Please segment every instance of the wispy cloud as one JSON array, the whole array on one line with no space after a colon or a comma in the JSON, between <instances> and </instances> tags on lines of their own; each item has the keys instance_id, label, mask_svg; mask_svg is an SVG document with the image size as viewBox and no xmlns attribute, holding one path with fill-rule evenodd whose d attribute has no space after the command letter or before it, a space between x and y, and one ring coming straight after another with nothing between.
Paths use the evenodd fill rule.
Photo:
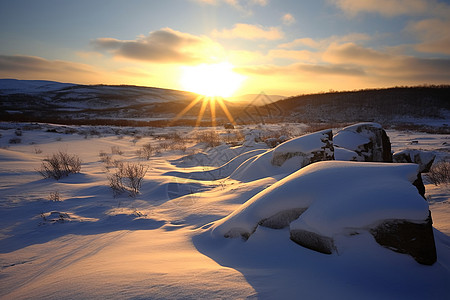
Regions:
<instances>
[{"instance_id":1,"label":"wispy cloud","mask_svg":"<svg viewBox=\"0 0 450 300\"><path fill-rule=\"evenodd\" d=\"M296 21L295 17L291 14L289 13L287 13L282 16L282 20L283 24L287 25L291 25L295 23Z\"/></svg>"},{"instance_id":2,"label":"wispy cloud","mask_svg":"<svg viewBox=\"0 0 450 300\"><path fill-rule=\"evenodd\" d=\"M105 50L111 52L113 55L130 59L137 60L160 63L174 63L193 64L205 62L211 62L223 56L223 48L217 43L206 37L180 32L169 28L165 28L160 30L151 32L146 36L141 36L134 40L122 40L111 38L97 38L90 43L98 50Z\"/></svg>"},{"instance_id":3,"label":"wispy cloud","mask_svg":"<svg viewBox=\"0 0 450 300\"><path fill-rule=\"evenodd\" d=\"M368 48L363 47L359 45L352 43L348 43L342 44L332 43L328 48L323 54L324 61L336 64L351 64L365 66L374 66L389 65L392 61L391 56L385 53Z\"/></svg>"},{"instance_id":4,"label":"wispy cloud","mask_svg":"<svg viewBox=\"0 0 450 300\"><path fill-rule=\"evenodd\" d=\"M416 22L410 23L407 27L407 31L411 33L415 36L420 40L418 44L414 46L417 51L435 53L450 54L450 14L449 18L445 20L439 19L426 19Z\"/></svg>"},{"instance_id":5,"label":"wispy cloud","mask_svg":"<svg viewBox=\"0 0 450 300\"><path fill-rule=\"evenodd\" d=\"M47 73L59 73L72 72L86 74L95 74L91 66L83 64L77 63L58 60L47 60L43 58L34 56L16 55L0 55L0 70L10 72L34 72L38 73L42 72Z\"/></svg>"},{"instance_id":6,"label":"wispy cloud","mask_svg":"<svg viewBox=\"0 0 450 300\"><path fill-rule=\"evenodd\" d=\"M375 50L370 48L366 48L352 43L340 44L342 45L335 44L331 45L323 54L324 61L333 64L344 64L350 66L359 66L364 69L367 74L372 77L386 80L390 79L401 80L410 80L410 82L420 83L441 82L446 81L450 76L450 59L421 58L403 55L396 55Z\"/></svg>"},{"instance_id":7,"label":"wispy cloud","mask_svg":"<svg viewBox=\"0 0 450 300\"><path fill-rule=\"evenodd\" d=\"M257 40L259 39L264 40L277 40L283 38L284 34L279 28L275 27L265 27L258 25L239 23L234 25L232 29L214 30L212 33L213 36L218 38L231 39L240 38L238 39Z\"/></svg>"},{"instance_id":8,"label":"wispy cloud","mask_svg":"<svg viewBox=\"0 0 450 300\"><path fill-rule=\"evenodd\" d=\"M58 60L48 60L37 56L15 55L0 55L0 77L16 78L23 79L44 79L66 81L71 81L75 78L84 78L86 81L98 79L100 73L90 65Z\"/></svg>"},{"instance_id":9,"label":"wispy cloud","mask_svg":"<svg viewBox=\"0 0 450 300\"><path fill-rule=\"evenodd\" d=\"M296 39L293 41L286 43L280 44L277 48L288 49L304 48L306 47L316 49L324 49L332 43L354 42L361 41L366 41L372 39L369 35L362 33L351 33L346 35L340 36L334 35L324 39L314 39L309 37Z\"/></svg>"},{"instance_id":10,"label":"wispy cloud","mask_svg":"<svg viewBox=\"0 0 450 300\"><path fill-rule=\"evenodd\" d=\"M294 61L311 62L317 62L319 57L318 53L307 50L295 50L277 49L273 49L268 52L268 57L272 59L276 58L280 58L289 59Z\"/></svg>"},{"instance_id":11,"label":"wispy cloud","mask_svg":"<svg viewBox=\"0 0 450 300\"><path fill-rule=\"evenodd\" d=\"M215 5L222 3L228 4L237 10L246 14L247 15L251 15L253 14L252 7L259 6L265 6L267 5L269 1L267 0L194 0L197 2L202 4Z\"/></svg>"},{"instance_id":12,"label":"wispy cloud","mask_svg":"<svg viewBox=\"0 0 450 300\"><path fill-rule=\"evenodd\" d=\"M274 75L274 74L286 76L306 76L315 75L319 76L322 75L329 75L352 76L360 76L364 75L364 71L358 67L354 67L334 65L328 64L324 65L310 64L298 63L285 66L271 65L255 66L251 66L236 68L236 71L247 75L270 76Z\"/></svg>"},{"instance_id":13,"label":"wispy cloud","mask_svg":"<svg viewBox=\"0 0 450 300\"><path fill-rule=\"evenodd\" d=\"M388 17L392 17L402 15L408 15L412 16L417 15L435 15L448 16L450 12L450 5L434 0L363 0L365 1L357 0L329 0L329 2L333 4L350 16L354 16L361 13L376 13Z\"/></svg>"}]
</instances>

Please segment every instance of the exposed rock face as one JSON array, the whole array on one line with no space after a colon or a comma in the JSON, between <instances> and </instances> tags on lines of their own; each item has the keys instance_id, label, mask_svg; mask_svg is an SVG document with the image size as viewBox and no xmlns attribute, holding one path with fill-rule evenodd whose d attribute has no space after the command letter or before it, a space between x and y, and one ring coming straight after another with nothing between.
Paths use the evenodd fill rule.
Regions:
<instances>
[{"instance_id":1,"label":"exposed rock face","mask_svg":"<svg viewBox=\"0 0 450 300\"><path fill-rule=\"evenodd\" d=\"M264 219L259 222L258 225L274 229L281 229L289 226L290 223L298 218L306 209L304 208L298 208L296 209L292 209L279 212L272 216Z\"/></svg>"},{"instance_id":2,"label":"exposed rock face","mask_svg":"<svg viewBox=\"0 0 450 300\"><path fill-rule=\"evenodd\" d=\"M333 239L328 237L323 236L316 233L304 230L290 230L290 239L300 245L306 248L326 254L331 254L336 251L336 247L335 247Z\"/></svg>"},{"instance_id":3,"label":"exposed rock face","mask_svg":"<svg viewBox=\"0 0 450 300\"><path fill-rule=\"evenodd\" d=\"M393 161L397 163L415 163L419 165L419 172L424 173L429 172L432 165L435 159L436 155L433 153L428 151L424 151L412 149L406 149L393 154Z\"/></svg>"},{"instance_id":4,"label":"exposed rock face","mask_svg":"<svg viewBox=\"0 0 450 300\"><path fill-rule=\"evenodd\" d=\"M315 133L304 135L281 144L274 149L271 163L276 166L281 166L288 160L294 157L302 157L302 162L300 168L318 161L334 160L334 152L332 130L324 130Z\"/></svg>"},{"instance_id":5,"label":"exposed rock face","mask_svg":"<svg viewBox=\"0 0 450 300\"><path fill-rule=\"evenodd\" d=\"M405 220L394 220L385 222L375 228L369 230L379 244L392 250L401 253L409 254L419 263L427 265L432 265L437 259L435 244L432 225L431 212L428 218L424 223L415 223Z\"/></svg>"},{"instance_id":6,"label":"exposed rock face","mask_svg":"<svg viewBox=\"0 0 450 300\"><path fill-rule=\"evenodd\" d=\"M359 156L355 159L358 161L375 162L392 162L391 144L389 138L383 128L378 123L360 123L346 127L341 130L335 135L333 139L336 146L353 151Z\"/></svg>"}]
</instances>

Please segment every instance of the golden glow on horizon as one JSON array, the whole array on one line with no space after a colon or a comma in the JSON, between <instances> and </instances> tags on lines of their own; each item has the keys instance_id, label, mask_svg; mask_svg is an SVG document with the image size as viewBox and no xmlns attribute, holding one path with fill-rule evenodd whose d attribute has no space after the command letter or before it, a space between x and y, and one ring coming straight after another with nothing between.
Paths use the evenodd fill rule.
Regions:
<instances>
[{"instance_id":1,"label":"golden glow on horizon","mask_svg":"<svg viewBox=\"0 0 450 300\"><path fill-rule=\"evenodd\" d=\"M190 104L183 109L172 121L172 124L181 118L191 109L197 104L202 101L200 109L197 118L196 122L195 127L200 127L206 109L208 105L210 106L211 120L211 126L215 127L217 125L216 114L216 103L218 104L231 124L236 125L236 123L233 117L227 107L225 102L224 102L222 97L208 96L204 96L200 95L193 100L192 100Z\"/></svg>"},{"instance_id":2,"label":"golden glow on horizon","mask_svg":"<svg viewBox=\"0 0 450 300\"><path fill-rule=\"evenodd\" d=\"M182 73L180 82L183 89L209 97L230 97L241 85L245 78L245 76L238 74L233 71L233 65L227 62L224 62L216 64L203 64L195 66L182 67Z\"/></svg>"}]
</instances>

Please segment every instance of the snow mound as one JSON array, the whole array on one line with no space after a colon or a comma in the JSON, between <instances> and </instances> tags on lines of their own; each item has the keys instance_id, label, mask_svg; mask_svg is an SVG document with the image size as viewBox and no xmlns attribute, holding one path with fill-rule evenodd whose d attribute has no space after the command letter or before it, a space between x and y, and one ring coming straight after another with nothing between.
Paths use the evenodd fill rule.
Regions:
<instances>
[{"instance_id":1,"label":"snow mound","mask_svg":"<svg viewBox=\"0 0 450 300\"><path fill-rule=\"evenodd\" d=\"M217 168L209 170L204 171L190 172L189 173L183 172L169 172L164 175L166 175L179 177L192 179L197 180L216 180L225 178L231 175L241 164L249 159L267 151L263 149L257 149L255 150L251 150L247 152L241 154L235 157L223 165Z\"/></svg>"},{"instance_id":2,"label":"snow mound","mask_svg":"<svg viewBox=\"0 0 450 300\"><path fill-rule=\"evenodd\" d=\"M230 178L246 182L252 181L268 177L275 177L282 174L286 175L290 174L311 163L323 160L330 160L334 159L334 153L332 139L332 134L331 130L324 130L295 138L285 142L272 149L248 159L239 166L230 176Z\"/></svg>"},{"instance_id":3,"label":"snow mound","mask_svg":"<svg viewBox=\"0 0 450 300\"><path fill-rule=\"evenodd\" d=\"M417 165L411 164L396 164L332 161L325 161L312 164L286 177L253 197L228 216L216 222L212 227L212 234L216 236L249 238L255 231L259 225L274 228L290 227L291 239L302 245L320 252L331 253L336 250L335 241L339 236L347 236L357 233L361 230L368 230L390 220L400 220L420 224L426 224L429 214L428 205L420 195L412 183L417 179L418 171Z\"/></svg>"}]
</instances>

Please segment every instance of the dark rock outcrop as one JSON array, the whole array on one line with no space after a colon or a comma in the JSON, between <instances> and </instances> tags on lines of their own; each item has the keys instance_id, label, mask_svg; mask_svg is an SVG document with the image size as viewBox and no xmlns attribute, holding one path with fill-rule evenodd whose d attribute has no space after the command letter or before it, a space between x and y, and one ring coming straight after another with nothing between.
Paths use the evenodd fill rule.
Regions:
<instances>
[{"instance_id":1,"label":"dark rock outcrop","mask_svg":"<svg viewBox=\"0 0 450 300\"><path fill-rule=\"evenodd\" d=\"M419 165L419 173L425 173L429 172L432 165L435 159L436 155L433 153L428 151L424 151L412 149L406 149L393 154L393 162L398 163L414 163Z\"/></svg>"},{"instance_id":2,"label":"dark rock outcrop","mask_svg":"<svg viewBox=\"0 0 450 300\"><path fill-rule=\"evenodd\" d=\"M346 127L339 131L333 138L334 144L339 147L353 151L358 154L357 161L375 162L392 162L391 143L384 129L378 123L360 123Z\"/></svg>"},{"instance_id":3,"label":"dark rock outcrop","mask_svg":"<svg viewBox=\"0 0 450 300\"><path fill-rule=\"evenodd\" d=\"M323 236L316 233L304 230L290 230L290 239L296 243L306 248L326 254L331 254L336 251L336 247L335 247L333 239L328 237Z\"/></svg>"},{"instance_id":4,"label":"dark rock outcrop","mask_svg":"<svg viewBox=\"0 0 450 300\"><path fill-rule=\"evenodd\" d=\"M405 220L393 220L385 222L376 227L377 228L370 229L370 233L374 236L375 240L381 245L394 251L411 255L418 263L426 265L431 265L436 262L437 258L436 250L433 232L431 214L431 212L428 218L424 223L415 223Z\"/></svg>"}]
</instances>

